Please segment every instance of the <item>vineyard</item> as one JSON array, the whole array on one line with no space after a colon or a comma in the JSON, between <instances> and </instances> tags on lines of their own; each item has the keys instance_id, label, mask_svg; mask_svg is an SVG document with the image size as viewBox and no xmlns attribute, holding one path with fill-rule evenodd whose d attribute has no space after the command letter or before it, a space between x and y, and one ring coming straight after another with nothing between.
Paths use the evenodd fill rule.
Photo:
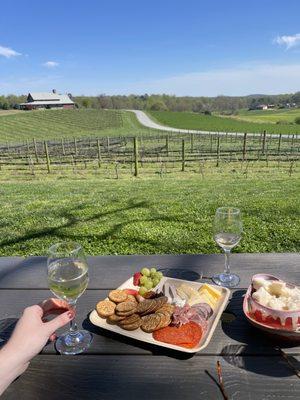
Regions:
<instances>
[{"instance_id":1,"label":"vineyard","mask_svg":"<svg viewBox=\"0 0 300 400\"><path fill-rule=\"evenodd\" d=\"M103 172L113 168L117 178L121 169L135 176L148 173L158 173L163 174L173 171L181 171L198 170L209 163L218 167L227 163L241 163L245 166L258 162L268 166L275 163L279 167L285 168L290 175L296 170L299 159L300 139L299 135L279 135L273 136L269 134L253 135L245 133L244 135L232 134L221 135L207 134L188 134L171 133L141 136L103 137L62 138L54 141L27 140L22 143L7 143L0 145L0 173L27 174L53 174L71 171L75 173L93 171Z\"/></svg>"},{"instance_id":2,"label":"vineyard","mask_svg":"<svg viewBox=\"0 0 300 400\"><path fill-rule=\"evenodd\" d=\"M76 109L74 110L46 110L25 112L9 115L0 116L0 135L1 141L13 141L34 138L38 140L49 139L72 136L81 137L86 135L91 136L99 135L100 132L108 129L122 129L123 125L123 115L121 111L111 110Z\"/></svg>"}]
</instances>

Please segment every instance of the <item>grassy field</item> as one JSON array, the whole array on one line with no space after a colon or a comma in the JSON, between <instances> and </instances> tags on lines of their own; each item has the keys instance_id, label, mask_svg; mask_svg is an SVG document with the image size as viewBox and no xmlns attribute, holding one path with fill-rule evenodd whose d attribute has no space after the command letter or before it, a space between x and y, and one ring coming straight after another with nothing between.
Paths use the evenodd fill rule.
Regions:
<instances>
[{"instance_id":1,"label":"grassy field","mask_svg":"<svg viewBox=\"0 0 300 400\"><path fill-rule=\"evenodd\" d=\"M294 125L278 125L268 122L269 123L249 122L241 119L221 116L199 114L187 112L151 111L149 113L152 118L164 125L182 129L204 130L211 131L234 132L254 132L261 133L265 130L269 133L280 133L284 134L295 133L300 133L300 125L292 124Z\"/></svg>"},{"instance_id":2,"label":"grassy field","mask_svg":"<svg viewBox=\"0 0 300 400\"><path fill-rule=\"evenodd\" d=\"M289 109L269 110L258 110L256 111L240 110L238 114L230 117L231 118L243 121L262 123L269 123L276 124L277 122L284 123L294 123L296 117L300 117L300 108L296 109L287 110Z\"/></svg>"},{"instance_id":3,"label":"grassy field","mask_svg":"<svg viewBox=\"0 0 300 400\"><path fill-rule=\"evenodd\" d=\"M27 139L46 140L88 136L88 137L137 135L148 133L149 129L141 126L133 113L124 111L110 110L78 109L73 110L48 110L21 112L1 116L0 121L0 142L19 142Z\"/></svg>"},{"instance_id":4,"label":"grassy field","mask_svg":"<svg viewBox=\"0 0 300 400\"><path fill-rule=\"evenodd\" d=\"M176 173L162 179L153 176L146 178L134 178L126 175L120 179L107 179L93 175L86 176L34 177L30 180L24 178L5 181L2 178L0 202L1 208L0 255L32 255L45 254L47 249L52 243L67 239L79 241L89 254L96 254L211 253L219 251L212 238L212 221L215 209L223 205L234 205L242 209L244 225L244 237L236 251L243 252L279 252L300 251L299 222L299 198L300 184L299 173L291 176L275 170L246 177L241 173L233 172L229 175L223 168L215 169L210 168L204 175L192 173Z\"/></svg>"}]
</instances>

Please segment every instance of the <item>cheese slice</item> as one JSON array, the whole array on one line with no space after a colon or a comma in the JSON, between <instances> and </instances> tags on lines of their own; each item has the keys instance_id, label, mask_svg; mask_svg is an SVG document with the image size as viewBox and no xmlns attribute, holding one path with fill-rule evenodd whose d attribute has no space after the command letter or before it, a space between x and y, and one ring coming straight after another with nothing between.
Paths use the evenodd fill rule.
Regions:
<instances>
[{"instance_id":1,"label":"cheese slice","mask_svg":"<svg viewBox=\"0 0 300 400\"><path fill-rule=\"evenodd\" d=\"M215 301L214 300L207 291L203 291L199 296L200 300L202 300L198 302L203 302L209 304L210 307L214 310L216 306L217 302Z\"/></svg>"},{"instance_id":2,"label":"cheese slice","mask_svg":"<svg viewBox=\"0 0 300 400\"><path fill-rule=\"evenodd\" d=\"M207 291L212 298L216 301L219 301L222 295L220 291L214 287L208 284L203 284L199 290L198 292L201 294L202 291Z\"/></svg>"},{"instance_id":3,"label":"cheese slice","mask_svg":"<svg viewBox=\"0 0 300 400\"><path fill-rule=\"evenodd\" d=\"M197 293L198 294L194 294L189 297L188 302L189 305L192 306L199 303L203 302L203 300L201 296Z\"/></svg>"}]
</instances>

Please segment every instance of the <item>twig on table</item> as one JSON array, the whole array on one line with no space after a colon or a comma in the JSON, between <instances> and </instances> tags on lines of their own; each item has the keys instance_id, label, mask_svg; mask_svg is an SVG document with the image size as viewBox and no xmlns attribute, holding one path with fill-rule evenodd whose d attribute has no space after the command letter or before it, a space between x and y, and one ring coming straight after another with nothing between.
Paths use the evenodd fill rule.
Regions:
<instances>
[{"instance_id":1,"label":"twig on table","mask_svg":"<svg viewBox=\"0 0 300 400\"><path fill-rule=\"evenodd\" d=\"M280 347L276 347L276 348L280 353L283 359L287 362L290 367L294 372L299 379L300 377L300 372L291 361L289 358L289 357Z\"/></svg>"},{"instance_id":2,"label":"twig on table","mask_svg":"<svg viewBox=\"0 0 300 400\"><path fill-rule=\"evenodd\" d=\"M225 391L225 387L224 386L222 372L221 365L218 359L217 364L217 370L219 381L219 386L223 396L224 400L229 400L229 399Z\"/></svg>"}]
</instances>

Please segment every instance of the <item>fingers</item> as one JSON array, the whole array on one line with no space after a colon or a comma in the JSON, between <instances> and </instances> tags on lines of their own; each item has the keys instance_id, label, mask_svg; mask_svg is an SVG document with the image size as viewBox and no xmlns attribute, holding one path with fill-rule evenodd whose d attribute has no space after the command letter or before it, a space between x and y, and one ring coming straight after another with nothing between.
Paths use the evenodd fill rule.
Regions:
<instances>
[{"instance_id":1,"label":"fingers","mask_svg":"<svg viewBox=\"0 0 300 400\"><path fill-rule=\"evenodd\" d=\"M39 305L43 310L43 317L45 317L49 315L58 315L68 310L70 310L70 306L66 301L58 299L52 298L48 299L43 301L44 302L39 303Z\"/></svg>"},{"instance_id":2,"label":"fingers","mask_svg":"<svg viewBox=\"0 0 300 400\"><path fill-rule=\"evenodd\" d=\"M68 323L73 319L75 315L74 311L68 311L56 317L52 320L50 321L45 323L45 326L47 329L50 337L50 334L52 337L53 332L62 327Z\"/></svg>"}]
</instances>

